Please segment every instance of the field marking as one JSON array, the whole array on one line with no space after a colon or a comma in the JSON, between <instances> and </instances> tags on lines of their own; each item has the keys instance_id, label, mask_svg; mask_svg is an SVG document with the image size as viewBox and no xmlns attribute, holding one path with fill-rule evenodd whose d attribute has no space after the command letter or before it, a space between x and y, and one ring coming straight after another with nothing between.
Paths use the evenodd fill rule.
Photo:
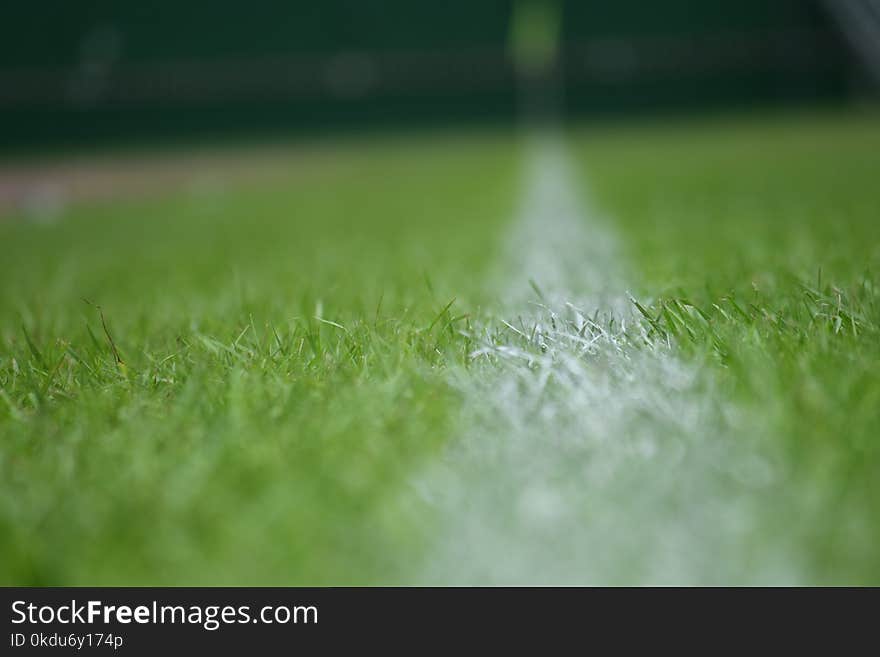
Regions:
<instances>
[{"instance_id":1,"label":"field marking","mask_svg":"<svg viewBox=\"0 0 880 657\"><path fill-rule=\"evenodd\" d=\"M443 460L418 480L417 485L438 511L442 527L423 570L424 582L448 584L712 584L735 583L785 584L803 581L804 566L798 560L795 537L781 535L763 509L783 477L780 461L767 446L765 431L745 414L724 401L710 375L676 357L675 346L651 339L631 311L614 237L595 214L583 211L562 140L547 136L532 143L526 157L525 190L520 211L508 235L495 286L505 300L503 312L477 328L473 366L451 376L465 399L460 433Z\"/></svg>"}]
</instances>

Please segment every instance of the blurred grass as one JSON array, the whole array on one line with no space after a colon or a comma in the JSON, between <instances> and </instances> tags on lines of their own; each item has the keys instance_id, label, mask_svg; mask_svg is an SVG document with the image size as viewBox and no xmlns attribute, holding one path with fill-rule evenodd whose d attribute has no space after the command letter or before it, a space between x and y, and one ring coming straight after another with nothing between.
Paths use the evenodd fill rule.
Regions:
<instances>
[{"instance_id":1,"label":"blurred grass","mask_svg":"<svg viewBox=\"0 0 880 657\"><path fill-rule=\"evenodd\" d=\"M494 300L485 282L516 200L516 149L508 138L470 137L349 144L310 153L288 176L221 187L199 187L154 198L84 203L65 208L55 222L40 223L23 214L0 223L0 584L388 584L408 581L433 527L428 507L409 486L409 477L447 441L460 402L447 384L446 366L464 363L472 345L455 329ZM610 215L636 279L650 329L678 344L684 357L700 360L762 432L785 447L785 477L768 494L786 519L766 531L798 535L819 583L880 583L880 387L879 218L880 124L875 116L846 114L600 128L572 132L570 143L582 157L596 203ZM117 363L97 307L101 308L124 365Z\"/></svg>"},{"instance_id":2,"label":"blurred grass","mask_svg":"<svg viewBox=\"0 0 880 657\"><path fill-rule=\"evenodd\" d=\"M880 188L880 116L871 113L705 122L700 125L655 125L627 131L610 129L576 136L597 205L614 219L629 260L641 274L637 296L654 301L642 310L654 331L679 343L683 353L702 360L722 380L721 390L745 410L756 430L783 446L783 478L767 494L766 505L774 524L767 532L800 537L815 584L880 584L880 369Z\"/></svg>"},{"instance_id":3,"label":"blurred grass","mask_svg":"<svg viewBox=\"0 0 880 657\"><path fill-rule=\"evenodd\" d=\"M193 190L156 198L75 205L46 226L18 216L0 223L0 496L0 582L7 584L358 584L399 582L418 550L427 510L407 484L412 472L442 444L456 401L446 384L441 366L464 358L468 344L455 330L468 306L479 303L481 275L513 201L513 154L509 140L483 138L352 144L311 154L306 163L271 183ZM117 363L97 309L98 304L124 364Z\"/></svg>"}]
</instances>

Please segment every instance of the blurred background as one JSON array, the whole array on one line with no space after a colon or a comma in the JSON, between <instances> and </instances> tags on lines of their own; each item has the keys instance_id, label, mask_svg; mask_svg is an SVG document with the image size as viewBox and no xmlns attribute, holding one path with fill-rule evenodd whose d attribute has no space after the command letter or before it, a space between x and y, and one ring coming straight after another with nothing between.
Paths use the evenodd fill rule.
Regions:
<instances>
[{"instance_id":1,"label":"blurred background","mask_svg":"<svg viewBox=\"0 0 880 657\"><path fill-rule=\"evenodd\" d=\"M262 147L351 134L387 134L513 125L524 115L579 120L765 111L780 108L851 106L876 98L880 73L880 0L731 0L708 3L691 0L592 2L580 0L453 0L442 2L327 0L320 2L268 0L184 0L125 3L108 0L10 2L0 23L0 213L23 210L28 216L55 217L63 204L79 199L149 193L190 183L196 171L202 178L264 176L280 169ZM171 152L164 160L144 158L151 151ZM258 153L242 151L241 144L259 146ZM106 161L83 160L94 153ZM217 153L229 143L236 151Z\"/></svg>"},{"instance_id":2,"label":"blurred background","mask_svg":"<svg viewBox=\"0 0 880 657\"><path fill-rule=\"evenodd\" d=\"M516 114L516 82L509 46L515 0L447 0L443 2L332 0L309 2L286 0L154 0L146 4L105 0L41 0L6 4L0 24L0 144L8 151L85 144L286 133L304 134L409 126L510 121ZM597 2L560 0L563 20L559 65L564 87L564 113L570 117L676 112L772 104L843 103L870 95L880 70L880 4L874 0L731 0L707 3L691 0Z\"/></svg>"}]
</instances>

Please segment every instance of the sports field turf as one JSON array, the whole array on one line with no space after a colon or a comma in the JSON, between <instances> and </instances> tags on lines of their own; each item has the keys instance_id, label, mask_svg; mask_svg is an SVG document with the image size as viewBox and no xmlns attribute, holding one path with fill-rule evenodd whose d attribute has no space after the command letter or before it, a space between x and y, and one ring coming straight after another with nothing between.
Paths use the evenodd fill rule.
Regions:
<instances>
[{"instance_id":1,"label":"sports field turf","mask_svg":"<svg viewBox=\"0 0 880 657\"><path fill-rule=\"evenodd\" d=\"M722 389L762 432L762 439L781 443L780 479L765 492L767 507L775 507L768 533L795 535L804 549L810 581L818 583L879 583L880 579L880 347L880 154L880 122L871 115L813 119L793 117L769 121L713 122L694 129L687 125L664 131L647 129L581 140L594 192L616 222L631 262L642 272L638 294L654 299L653 316L684 350L716 371Z\"/></svg>"},{"instance_id":2,"label":"sports field turf","mask_svg":"<svg viewBox=\"0 0 880 657\"><path fill-rule=\"evenodd\" d=\"M460 432L461 389L450 384L450 371L467 371L474 346L470 326L497 307L497 291L488 283L518 198L520 147L514 137L498 135L370 140L306 149L283 178L144 199L80 202L50 224L19 216L0 220L0 578L3 584L385 584L418 581L439 528L432 505L412 481ZM874 115L839 115L584 127L570 131L568 141L592 200L618 238L645 328L712 373L718 388L781 449L780 475L765 493L775 506L751 559L761 560L761 545L785 533L798 537L810 582L880 584L880 279L880 120Z\"/></svg>"}]
</instances>

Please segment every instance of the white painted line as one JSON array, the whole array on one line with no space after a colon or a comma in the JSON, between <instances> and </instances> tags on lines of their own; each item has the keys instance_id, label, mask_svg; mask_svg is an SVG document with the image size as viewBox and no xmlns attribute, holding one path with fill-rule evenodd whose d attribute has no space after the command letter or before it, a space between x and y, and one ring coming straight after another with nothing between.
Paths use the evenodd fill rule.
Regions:
<instances>
[{"instance_id":1,"label":"white painted line","mask_svg":"<svg viewBox=\"0 0 880 657\"><path fill-rule=\"evenodd\" d=\"M581 208L564 147L558 138L538 140L528 155L524 200L507 240L506 258L500 267L497 290L507 301L501 317L489 319L479 328L473 366L452 376L465 401L460 433L443 462L421 476L417 484L438 510L442 525L423 571L424 582L440 584L781 584L801 582L795 537L780 536L761 509L780 478L780 468L757 425L724 401L710 375L676 357L675 346L652 341L631 312L614 238L603 224Z\"/></svg>"}]
</instances>

